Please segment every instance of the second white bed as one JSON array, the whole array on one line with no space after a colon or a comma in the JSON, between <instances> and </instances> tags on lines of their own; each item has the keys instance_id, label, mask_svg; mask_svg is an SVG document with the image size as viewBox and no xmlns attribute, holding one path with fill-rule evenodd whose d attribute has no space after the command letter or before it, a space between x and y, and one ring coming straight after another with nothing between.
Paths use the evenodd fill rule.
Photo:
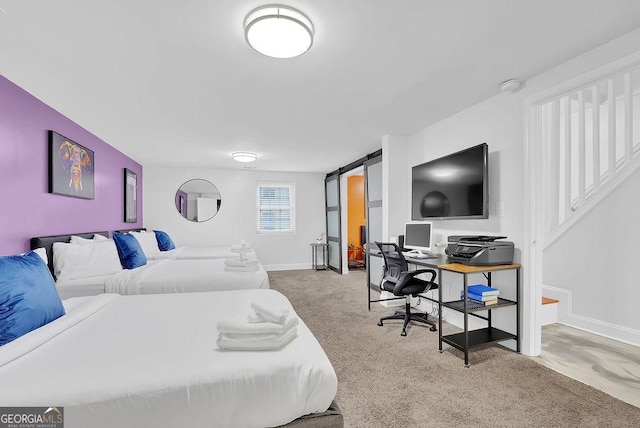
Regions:
<instances>
[{"instance_id":1,"label":"second white bed","mask_svg":"<svg viewBox=\"0 0 640 428\"><path fill-rule=\"evenodd\" d=\"M266 272L260 264L257 271L225 271L225 259L203 259L201 260L164 260L150 261L147 265L131 270L124 270L108 278L105 283L105 292L123 294L147 294L178 293L215 291L269 288L269 280Z\"/></svg>"},{"instance_id":2,"label":"second white bed","mask_svg":"<svg viewBox=\"0 0 640 428\"><path fill-rule=\"evenodd\" d=\"M147 255L150 260L159 260L163 259L184 260L213 259L223 259L239 257L239 253L232 251L232 245L212 245L210 246L186 246L178 247L172 250L164 251ZM255 259L257 258L255 251L250 249L246 252L246 256Z\"/></svg>"},{"instance_id":3,"label":"second white bed","mask_svg":"<svg viewBox=\"0 0 640 428\"><path fill-rule=\"evenodd\" d=\"M115 293L125 295L179 293L252 289L264 289L269 288L269 278L263 267L259 265L257 271L226 271L224 267L225 263L224 259L206 259L201 260L164 260L150 261L146 265L130 270L123 270L116 274L83 278L66 281L57 281L56 287L61 299L75 297L96 295L104 293Z\"/></svg>"}]
</instances>

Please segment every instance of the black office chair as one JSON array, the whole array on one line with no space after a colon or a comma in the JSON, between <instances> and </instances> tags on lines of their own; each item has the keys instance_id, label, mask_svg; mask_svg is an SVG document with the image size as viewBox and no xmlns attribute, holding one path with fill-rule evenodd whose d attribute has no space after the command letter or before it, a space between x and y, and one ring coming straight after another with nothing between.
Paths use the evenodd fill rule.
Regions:
<instances>
[{"instance_id":1,"label":"black office chair","mask_svg":"<svg viewBox=\"0 0 640 428\"><path fill-rule=\"evenodd\" d=\"M409 272L407 263L403 255L398 246L394 243L386 243L374 242L380 249L385 262L383 277L380 287L381 289L392 293L396 296L405 296L405 312L397 311L392 315L380 318L377 326L383 326L383 321L391 319L404 319L401 335L406 336L406 327L410 321L414 321L430 325L430 331L436 331L435 323L429 319L427 313L411 313L410 298L431 290L438 289L438 285L434 281L437 273L432 269L421 269ZM431 274L431 279L427 281L415 277L421 274Z\"/></svg>"}]
</instances>

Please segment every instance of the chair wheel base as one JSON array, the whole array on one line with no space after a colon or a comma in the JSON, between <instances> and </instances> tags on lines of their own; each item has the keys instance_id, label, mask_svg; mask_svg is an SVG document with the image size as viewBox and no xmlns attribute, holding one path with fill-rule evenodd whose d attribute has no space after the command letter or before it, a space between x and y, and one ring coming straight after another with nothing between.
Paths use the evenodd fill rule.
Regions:
<instances>
[{"instance_id":1,"label":"chair wheel base","mask_svg":"<svg viewBox=\"0 0 640 428\"><path fill-rule=\"evenodd\" d=\"M425 313L411 313L411 309L409 304L406 304L405 312L399 311L395 311L394 315L387 316L380 318L376 325L383 326L383 321L390 320L403 320L404 322L401 334L402 337L407 336L407 328L410 322L417 322L422 324L426 324L430 326L430 331L437 331L435 323L428 319L428 315Z\"/></svg>"}]
</instances>

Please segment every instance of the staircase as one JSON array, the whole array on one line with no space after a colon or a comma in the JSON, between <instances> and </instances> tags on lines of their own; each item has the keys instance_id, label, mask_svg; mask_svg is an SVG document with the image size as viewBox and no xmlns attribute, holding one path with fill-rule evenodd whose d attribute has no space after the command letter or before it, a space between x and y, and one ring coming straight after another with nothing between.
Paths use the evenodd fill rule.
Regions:
<instances>
[{"instance_id":1,"label":"staircase","mask_svg":"<svg viewBox=\"0 0 640 428\"><path fill-rule=\"evenodd\" d=\"M559 300L547 297L542 297L542 311L540 312L541 318L541 326L557 323L558 321L558 306Z\"/></svg>"},{"instance_id":2,"label":"staircase","mask_svg":"<svg viewBox=\"0 0 640 428\"><path fill-rule=\"evenodd\" d=\"M545 246L549 245L559 237L610 192L640 167L640 64L636 63L555 95L538 104L539 120L537 128L541 135L545 202L544 223Z\"/></svg>"}]
</instances>

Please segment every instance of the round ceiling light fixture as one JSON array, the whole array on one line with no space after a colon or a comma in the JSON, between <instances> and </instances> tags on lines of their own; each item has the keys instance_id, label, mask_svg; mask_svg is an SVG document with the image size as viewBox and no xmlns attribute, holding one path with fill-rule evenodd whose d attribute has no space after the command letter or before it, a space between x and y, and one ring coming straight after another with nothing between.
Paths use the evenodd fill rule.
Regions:
<instances>
[{"instance_id":1,"label":"round ceiling light fixture","mask_svg":"<svg viewBox=\"0 0 640 428\"><path fill-rule=\"evenodd\" d=\"M290 7L279 5L266 5L255 9L248 14L244 22L245 36L247 43L255 50L264 55L276 58L292 58L303 54L309 50L313 43L314 30L313 25L307 16L301 12Z\"/></svg>"},{"instance_id":2,"label":"round ceiling light fixture","mask_svg":"<svg viewBox=\"0 0 640 428\"><path fill-rule=\"evenodd\" d=\"M250 152L234 152L231 156L233 160L240 162L244 162L244 163L256 161L258 156L256 153Z\"/></svg>"}]
</instances>

